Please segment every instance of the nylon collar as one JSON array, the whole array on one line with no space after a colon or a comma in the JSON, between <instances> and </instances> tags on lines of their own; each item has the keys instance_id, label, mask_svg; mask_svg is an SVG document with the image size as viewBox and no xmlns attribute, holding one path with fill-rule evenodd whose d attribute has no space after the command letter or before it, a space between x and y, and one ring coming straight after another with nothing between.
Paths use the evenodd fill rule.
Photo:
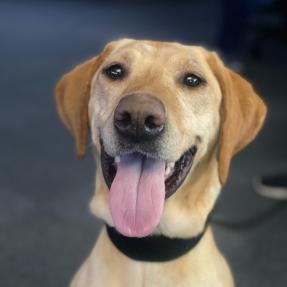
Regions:
<instances>
[{"instance_id":1,"label":"nylon collar","mask_svg":"<svg viewBox=\"0 0 287 287\"><path fill-rule=\"evenodd\" d=\"M190 238L185 239L177 238L170 238L163 235L159 235L149 236L142 238L137 238L127 237L117 232L115 228L106 225L108 235L110 239L117 249L122 253L133 260L149 262L164 262L176 259L182 256L194 248L198 244L205 233L208 225L208 221L207 221L204 229L198 236Z\"/></svg>"}]
</instances>

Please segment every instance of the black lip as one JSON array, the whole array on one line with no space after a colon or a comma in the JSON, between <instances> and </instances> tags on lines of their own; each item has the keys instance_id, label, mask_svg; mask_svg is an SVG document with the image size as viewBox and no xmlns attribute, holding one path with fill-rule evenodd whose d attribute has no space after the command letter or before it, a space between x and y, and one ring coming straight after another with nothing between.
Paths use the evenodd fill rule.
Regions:
<instances>
[{"instance_id":1,"label":"black lip","mask_svg":"<svg viewBox=\"0 0 287 287\"><path fill-rule=\"evenodd\" d=\"M191 169L194 157L197 151L197 147L194 145L184 153L180 158L180 159L175 162L174 172L170 177L166 179L165 184L166 196L164 197L168 198L175 193L180 186L181 186L190 170ZM103 175L106 183L109 189L110 189L113 180L116 174L116 168L114 164L114 158L107 154L104 149L103 145L101 145L101 163Z\"/></svg>"}]
</instances>

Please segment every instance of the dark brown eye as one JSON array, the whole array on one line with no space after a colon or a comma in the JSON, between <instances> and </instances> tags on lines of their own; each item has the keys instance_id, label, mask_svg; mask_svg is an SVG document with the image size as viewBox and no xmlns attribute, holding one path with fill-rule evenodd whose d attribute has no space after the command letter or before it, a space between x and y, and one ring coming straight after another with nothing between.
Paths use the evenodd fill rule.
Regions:
<instances>
[{"instance_id":1,"label":"dark brown eye","mask_svg":"<svg viewBox=\"0 0 287 287\"><path fill-rule=\"evenodd\" d=\"M115 64L108 67L109 68L104 69L104 74L109 78L113 80L119 80L123 78L125 74L124 68L119 64Z\"/></svg>"},{"instance_id":2,"label":"dark brown eye","mask_svg":"<svg viewBox=\"0 0 287 287\"><path fill-rule=\"evenodd\" d=\"M202 79L199 77L191 73L187 74L186 74L183 81L184 84L189 87L195 87L199 86L202 82Z\"/></svg>"}]
</instances>

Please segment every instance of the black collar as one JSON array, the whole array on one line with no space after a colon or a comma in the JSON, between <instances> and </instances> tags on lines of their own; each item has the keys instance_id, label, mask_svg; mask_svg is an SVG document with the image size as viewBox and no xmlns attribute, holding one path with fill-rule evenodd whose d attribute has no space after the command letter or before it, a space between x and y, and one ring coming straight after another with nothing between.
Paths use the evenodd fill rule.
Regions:
<instances>
[{"instance_id":1,"label":"black collar","mask_svg":"<svg viewBox=\"0 0 287 287\"><path fill-rule=\"evenodd\" d=\"M124 236L117 232L115 228L106 225L108 235L110 239L117 248L122 253L133 260L151 262L163 262L172 260L176 259L185 254L195 247L199 242L203 236L206 230L208 225L208 220L204 229L198 236L190 238L185 239L175 238L170 238L163 235L158 235L141 238L133 238Z\"/></svg>"}]
</instances>

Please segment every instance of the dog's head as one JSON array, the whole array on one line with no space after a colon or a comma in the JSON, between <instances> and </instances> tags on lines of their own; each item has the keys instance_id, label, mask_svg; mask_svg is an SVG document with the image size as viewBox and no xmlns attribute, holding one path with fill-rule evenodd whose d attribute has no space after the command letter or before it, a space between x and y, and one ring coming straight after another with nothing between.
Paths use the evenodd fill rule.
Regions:
<instances>
[{"instance_id":1,"label":"dog's head","mask_svg":"<svg viewBox=\"0 0 287 287\"><path fill-rule=\"evenodd\" d=\"M248 83L238 75L226 68L215 53L211 53L200 47L182 45L175 43L130 40L126 39L110 43L100 55L78 66L60 80L56 88L56 99L58 111L62 120L75 139L77 152L81 157L85 154L87 137L90 129L95 148L98 167L97 178L97 196L101 203L96 204L99 211L95 211L110 224L114 224L120 233L130 236L142 237L152 233L156 227L170 234L179 229L176 225L181 223L175 220L172 215L176 203L178 211L177 217L185 218L184 209L198 208L198 215L203 221L213 205L219 189L226 181L231 158L254 138L262 126L267 108ZM192 200L194 206L190 206Z\"/></svg>"}]
</instances>

